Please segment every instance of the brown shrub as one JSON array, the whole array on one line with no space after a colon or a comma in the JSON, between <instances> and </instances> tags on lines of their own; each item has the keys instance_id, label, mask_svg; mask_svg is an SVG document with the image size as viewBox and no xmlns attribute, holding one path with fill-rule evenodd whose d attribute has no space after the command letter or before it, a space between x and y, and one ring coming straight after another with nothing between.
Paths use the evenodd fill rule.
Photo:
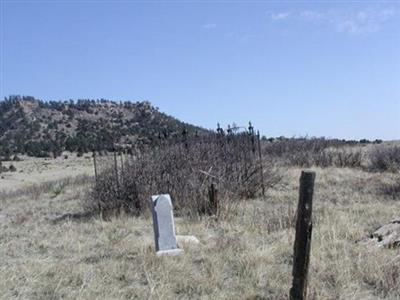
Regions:
<instances>
[{"instance_id":1,"label":"brown shrub","mask_svg":"<svg viewBox=\"0 0 400 300\"><path fill-rule=\"evenodd\" d=\"M370 169L374 171L389 171L396 172L400 171L400 146L394 145L388 145L382 144L376 146L369 152L370 164Z\"/></svg>"},{"instance_id":2,"label":"brown shrub","mask_svg":"<svg viewBox=\"0 0 400 300\"><path fill-rule=\"evenodd\" d=\"M320 167L328 167L332 166L337 167L359 168L362 167L363 157L362 152L360 148L351 147L343 147L341 148L329 148L325 149L319 153L315 153L313 157L313 164Z\"/></svg>"},{"instance_id":3,"label":"brown shrub","mask_svg":"<svg viewBox=\"0 0 400 300\"><path fill-rule=\"evenodd\" d=\"M283 138L270 143L266 143L264 147L264 151L266 155L280 158L283 163L287 165L305 167L310 167L313 165L323 167L328 167L332 166L341 167L361 167L362 161L362 152L360 147L354 147L355 143L335 139L315 138Z\"/></svg>"},{"instance_id":4,"label":"brown shrub","mask_svg":"<svg viewBox=\"0 0 400 300\"><path fill-rule=\"evenodd\" d=\"M143 211L151 195L169 193L174 201L174 207L179 213L193 217L198 216L208 211L209 201L208 190L212 183L216 186L221 209L229 207L227 203L242 198L253 198L259 195L262 187L261 173L263 168L264 187L269 188L281 179L272 161L260 161L254 147L254 136L242 134L228 136L213 135L184 141L180 143L169 145L164 145L151 149L146 149L126 160L123 166L116 168L111 166L100 173L98 179L89 196L86 203L89 209L106 210L112 209L123 210L130 213L139 214Z\"/></svg>"}]
</instances>

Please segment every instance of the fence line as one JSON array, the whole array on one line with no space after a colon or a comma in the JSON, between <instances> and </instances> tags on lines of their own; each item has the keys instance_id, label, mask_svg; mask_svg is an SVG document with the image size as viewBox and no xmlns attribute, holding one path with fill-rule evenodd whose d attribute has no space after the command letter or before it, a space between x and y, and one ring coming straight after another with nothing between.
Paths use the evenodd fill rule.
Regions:
<instances>
[{"instance_id":1,"label":"fence line","mask_svg":"<svg viewBox=\"0 0 400 300\"><path fill-rule=\"evenodd\" d=\"M132 174L140 174L144 169L151 182L158 182L157 185L161 185L164 192L172 189L176 194L186 198L194 196L192 187L181 187L174 181L175 175L181 176L180 171L181 167L189 172L202 173L196 180L200 180L198 188L195 193L201 193L205 198L205 209L199 209L199 216L205 211L210 211L212 215L216 215L218 211L218 201L217 192L237 194L238 197L251 198L265 195L265 186L264 179L269 180L269 176L265 177L261 150L259 138L259 134L246 132L237 134L233 133L228 134L212 133L208 135L196 136L185 135L172 140L164 140L153 146L145 145L141 147L121 147L117 143L111 148L113 152L102 151L98 153L93 153L93 161L96 183L103 185L105 179L110 186L109 197L115 199L109 201L119 201L123 198L130 199L126 192L134 182L132 180ZM159 169L160 173L149 171L146 166L150 165L155 161L155 170ZM226 187L229 181L238 183L232 189ZM144 182L139 188L140 192L146 190L148 183ZM173 161L184 163L182 167L171 165ZM180 179L184 186L187 176ZM209 193L210 185L214 185L213 191ZM194 182L188 181L188 186ZM206 197L207 193L211 197Z\"/></svg>"},{"instance_id":2,"label":"fence line","mask_svg":"<svg viewBox=\"0 0 400 300\"><path fill-rule=\"evenodd\" d=\"M154 145L144 145L140 146L134 145L124 145L114 144L108 147L113 152L105 151L93 151L93 163L96 182L99 174L113 167L115 175L115 181L119 186L119 179L123 172L127 161L139 159L145 153L158 151L162 151L169 147L177 147L181 155L185 152L190 152L193 148L213 143L220 143L222 147L228 148L237 146L239 143L242 148L242 155L258 155L258 161L260 172L260 184L262 188L262 195L265 196L265 191L263 163L259 131L256 135L252 129L249 132L236 134L232 133L227 134L215 132L205 135L188 136L187 134L173 138L165 139L159 138L159 142ZM124 153L128 155L124 159Z\"/></svg>"}]
</instances>

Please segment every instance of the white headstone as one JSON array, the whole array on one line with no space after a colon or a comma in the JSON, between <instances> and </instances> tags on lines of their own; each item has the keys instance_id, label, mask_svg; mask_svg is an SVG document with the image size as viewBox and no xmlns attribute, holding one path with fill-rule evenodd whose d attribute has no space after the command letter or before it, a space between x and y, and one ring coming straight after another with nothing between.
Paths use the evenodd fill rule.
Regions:
<instances>
[{"instance_id":1,"label":"white headstone","mask_svg":"<svg viewBox=\"0 0 400 300\"><path fill-rule=\"evenodd\" d=\"M179 254L183 251L177 248L177 244L176 240L174 223L172 203L171 200L170 195L166 194L152 196L151 203L155 240L155 247L158 255L175 255Z\"/></svg>"}]
</instances>

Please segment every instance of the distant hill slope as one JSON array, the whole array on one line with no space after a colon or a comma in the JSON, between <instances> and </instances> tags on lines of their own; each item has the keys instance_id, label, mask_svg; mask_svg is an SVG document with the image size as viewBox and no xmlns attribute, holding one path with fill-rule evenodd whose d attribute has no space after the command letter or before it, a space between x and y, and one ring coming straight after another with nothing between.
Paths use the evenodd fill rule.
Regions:
<instances>
[{"instance_id":1,"label":"distant hill slope","mask_svg":"<svg viewBox=\"0 0 400 300\"><path fill-rule=\"evenodd\" d=\"M63 150L82 152L111 149L114 143L134 145L153 144L161 138L169 138L180 135L185 130L190 134L206 132L206 130L199 127L182 122L175 118L160 112L147 101L141 102L115 102L103 99L99 100L57 101L45 102L31 97L11 96L0 102L0 156L8 156L14 153L22 153L34 156L58 156Z\"/></svg>"}]
</instances>

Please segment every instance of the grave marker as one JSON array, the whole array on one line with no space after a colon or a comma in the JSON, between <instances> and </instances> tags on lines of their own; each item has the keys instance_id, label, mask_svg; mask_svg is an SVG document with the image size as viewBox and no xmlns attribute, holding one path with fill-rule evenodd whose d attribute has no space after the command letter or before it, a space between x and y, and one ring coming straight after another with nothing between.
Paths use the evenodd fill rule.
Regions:
<instances>
[{"instance_id":1,"label":"grave marker","mask_svg":"<svg viewBox=\"0 0 400 300\"><path fill-rule=\"evenodd\" d=\"M173 212L172 204L171 199L169 194L158 195L152 196L151 203L151 207L153 219L154 232L155 240L155 245L156 251L158 256L163 255L176 255L180 254L183 250L177 248L177 244L176 240L174 223Z\"/></svg>"}]
</instances>

